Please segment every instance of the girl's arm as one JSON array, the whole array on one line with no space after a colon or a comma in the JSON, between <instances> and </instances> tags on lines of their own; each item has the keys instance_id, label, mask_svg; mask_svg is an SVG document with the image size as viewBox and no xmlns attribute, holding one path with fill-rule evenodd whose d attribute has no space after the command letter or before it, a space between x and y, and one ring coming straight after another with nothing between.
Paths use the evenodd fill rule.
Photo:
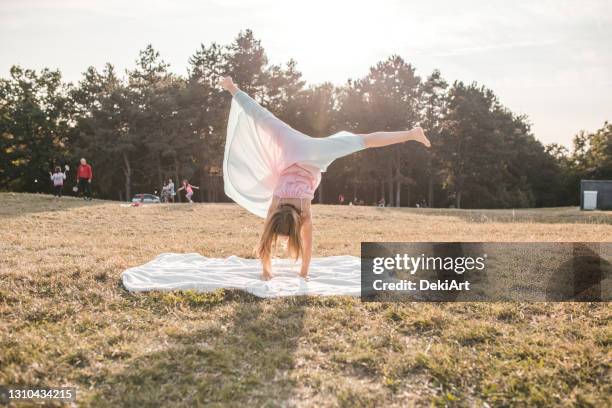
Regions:
<instances>
[{"instance_id":1,"label":"girl's arm","mask_svg":"<svg viewBox=\"0 0 612 408\"><path fill-rule=\"evenodd\" d=\"M267 260L268 261L262 260L262 265L263 269L262 276L264 280L270 280L272 276L271 257Z\"/></svg>"},{"instance_id":2,"label":"girl's arm","mask_svg":"<svg viewBox=\"0 0 612 408\"><path fill-rule=\"evenodd\" d=\"M261 274L266 281L272 277L272 271L271 260L272 256L269 257L271 258L266 261L262 260L263 273ZM276 196L274 196L267 213L266 223L267 223L271 215L275 210L278 206L279 200Z\"/></svg>"},{"instance_id":3,"label":"girl's arm","mask_svg":"<svg viewBox=\"0 0 612 408\"><path fill-rule=\"evenodd\" d=\"M183 190L184 188L185 187L181 187L176 190L177 192Z\"/></svg>"},{"instance_id":4,"label":"girl's arm","mask_svg":"<svg viewBox=\"0 0 612 408\"><path fill-rule=\"evenodd\" d=\"M301 234L303 246L302 261L300 276L306 278L308 274L309 267L312 256L313 236L313 231L312 220L310 210L310 202L306 207L302 214L302 221Z\"/></svg>"},{"instance_id":5,"label":"girl's arm","mask_svg":"<svg viewBox=\"0 0 612 408\"><path fill-rule=\"evenodd\" d=\"M246 113L255 120L258 121L275 116L263 107L249 95L242 91L235 85L230 77L225 77L220 81L223 88L232 94L233 98ZM259 125L264 125L264 123L260 123Z\"/></svg>"},{"instance_id":6,"label":"girl's arm","mask_svg":"<svg viewBox=\"0 0 612 408\"><path fill-rule=\"evenodd\" d=\"M226 76L221 79L221 86L233 96L234 95L239 91L239 89L234 83L231 77L227 76Z\"/></svg>"},{"instance_id":7,"label":"girl's arm","mask_svg":"<svg viewBox=\"0 0 612 408\"><path fill-rule=\"evenodd\" d=\"M196 189L200 189L199 188L198 186L193 186L193 184L191 187Z\"/></svg>"}]
</instances>

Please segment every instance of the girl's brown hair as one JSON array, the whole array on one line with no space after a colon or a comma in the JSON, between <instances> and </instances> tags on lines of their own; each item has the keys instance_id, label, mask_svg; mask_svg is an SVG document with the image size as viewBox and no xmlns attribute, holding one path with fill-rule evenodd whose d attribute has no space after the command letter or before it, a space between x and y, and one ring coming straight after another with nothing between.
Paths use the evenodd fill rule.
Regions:
<instances>
[{"instance_id":1,"label":"girl's brown hair","mask_svg":"<svg viewBox=\"0 0 612 408\"><path fill-rule=\"evenodd\" d=\"M296 260L302 255L303 250L301 234L301 225L302 221L300 213L294 205L281 203L265 223L263 232L260 241L256 250L256 254L264 263L269 261L272 256L273 250L276 248L279 235L288 237L288 249L291 256Z\"/></svg>"}]
</instances>

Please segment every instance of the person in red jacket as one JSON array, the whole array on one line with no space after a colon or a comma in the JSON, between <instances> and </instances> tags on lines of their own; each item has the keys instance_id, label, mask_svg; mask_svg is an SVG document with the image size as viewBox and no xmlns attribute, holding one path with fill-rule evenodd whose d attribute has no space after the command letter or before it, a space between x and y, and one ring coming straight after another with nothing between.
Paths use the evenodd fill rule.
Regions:
<instances>
[{"instance_id":1,"label":"person in red jacket","mask_svg":"<svg viewBox=\"0 0 612 408\"><path fill-rule=\"evenodd\" d=\"M80 159L80 164L77 170L77 179L78 187L84 196L84 200L91 200L91 183L93 176L93 171L91 166L87 163L85 158Z\"/></svg>"}]
</instances>

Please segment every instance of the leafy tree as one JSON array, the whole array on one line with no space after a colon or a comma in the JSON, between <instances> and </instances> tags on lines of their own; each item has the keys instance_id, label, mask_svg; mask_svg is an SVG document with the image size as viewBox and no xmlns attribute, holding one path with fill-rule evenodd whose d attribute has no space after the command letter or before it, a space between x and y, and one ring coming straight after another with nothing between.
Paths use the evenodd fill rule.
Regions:
<instances>
[{"instance_id":1,"label":"leafy tree","mask_svg":"<svg viewBox=\"0 0 612 408\"><path fill-rule=\"evenodd\" d=\"M574 137L573 144L574 148L573 153L573 160L576 171L585 178L596 179L612 179L612 123L605 122L603 126L594 133L581 132Z\"/></svg>"},{"instance_id":2,"label":"leafy tree","mask_svg":"<svg viewBox=\"0 0 612 408\"><path fill-rule=\"evenodd\" d=\"M0 79L0 159L0 187L31 192L48 190L48 171L66 159L67 146L72 130L70 124L70 100L66 97L69 87L62 82L60 72L47 69L38 72L16 66L12 66L9 79Z\"/></svg>"},{"instance_id":3,"label":"leafy tree","mask_svg":"<svg viewBox=\"0 0 612 408\"><path fill-rule=\"evenodd\" d=\"M230 73L236 84L243 90L254 97L263 99L266 93L266 85L269 79L266 70L268 60L264 49L261 45L260 41L255 38L251 29L240 33L234 42L226 47L224 51L223 66L223 74Z\"/></svg>"},{"instance_id":4,"label":"leafy tree","mask_svg":"<svg viewBox=\"0 0 612 408\"><path fill-rule=\"evenodd\" d=\"M341 99L342 121L348 125L348 129L360 133L367 133L377 131L393 131L409 129L419 121L418 96L420 80L413 67L398 56L392 56L369 69L369 74L364 78L354 81L349 81ZM372 179L385 180L381 187L383 191L387 186L388 202L392 205L400 205L402 187L413 185L414 181L410 174L416 159L424 154L421 148L412 144L401 144L365 152L359 155L362 171L369 173Z\"/></svg>"},{"instance_id":5,"label":"leafy tree","mask_svg":"<svg viewBox=\"0 0 612 408\"><path fill-rule=\"evenodd\" d=\"M426 168L427 188L427 205L431 207L435 207L434 196L435 186L440 184L440 172L439 170L442 166L442 161L437 151L440 149L442 130L442 124L446 114L446 105L447 101L446 92L448 85L446 81L442 78L440 71L434 70L430 76L422 83L419 94L422 119L421 125L432 144L431 148L427 152Z\"/></svg>"},{"instance_id":6,"label":"leafy tree","mask_svg":"<svg viewBox=\"0 0 612 408\"><path fill-rule=\"evenodd\" d=\"M168 102L166 87L172 86L174 79L168 71L169 65L161 59L160 54L149 44L139 55L134 69L127 72L128 88L132 96L131 113L132 128L138 144L142 147L141 153L137 163L138 169L142 172L140 176L142 183L139 187L144 188L153 186L160 187L164 177L164 172L162 160L162 153L168 141L168 128L164 125L174 111L172 101Z\"/></svg>"},{"instance_id":7,"label":"leafy tree","mask_svg":"<svg viewBox=\"0 0 612 408\"><path fill-rule=\"evenodd\" d=\"M218 87L219 76L226 73L224 56L226 48L214 43L208 47L202 45L189 60L189 72L186 91L181 100L181 105L179 117L184 116L184 124L189 126L184 130L189 133L189 137L183 137L182 142L177 140L177 145L182 145L182 152L196 151L200 183L200 194L206 192L208 201L220 201L223 188L221 174L227 117L229 113L230 97ZM180 154L175 156L177 179L181 169Z\"/></svg>"},{"instance_id":8,"label":"leafy tree","mask_svg":"<svg viewBox=\"0 0 612 408\"><path fill-rule=\"evenodd\" d=\"M97 188L103 196L113 196L117 198L127 198L131 197L134 172L133 160L140 150L142 144L139 140L134 117L136 111L133 92L117 77L114 67L108 63L101 74L91 66L84 74L84 78L79 82L79 86L73 90L72 96L76 109L79 114L77 123L78 135L74 141L74 158L84 157L95 166L94 171ZM115 196L119 192L116 185L123 185L125 197L121 194Z\"/></svg>"}]
</instances>

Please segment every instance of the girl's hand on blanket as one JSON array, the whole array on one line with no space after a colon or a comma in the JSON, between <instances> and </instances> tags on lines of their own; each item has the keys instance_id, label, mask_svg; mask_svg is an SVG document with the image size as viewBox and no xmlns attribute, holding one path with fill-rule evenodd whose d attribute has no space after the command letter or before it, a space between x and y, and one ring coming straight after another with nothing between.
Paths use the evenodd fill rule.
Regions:
<instances>
[{"instance_id":1,"label":"girl's hand on blanket","mask_svg":"<svg viewBox=\"0 0 612 408\"><path fill-rule=\"evenodd\" d=\"M265 281L271 280L273 276L269 270L265 269L263 269L261 278Z\"/></svg>"}]
</instances>

